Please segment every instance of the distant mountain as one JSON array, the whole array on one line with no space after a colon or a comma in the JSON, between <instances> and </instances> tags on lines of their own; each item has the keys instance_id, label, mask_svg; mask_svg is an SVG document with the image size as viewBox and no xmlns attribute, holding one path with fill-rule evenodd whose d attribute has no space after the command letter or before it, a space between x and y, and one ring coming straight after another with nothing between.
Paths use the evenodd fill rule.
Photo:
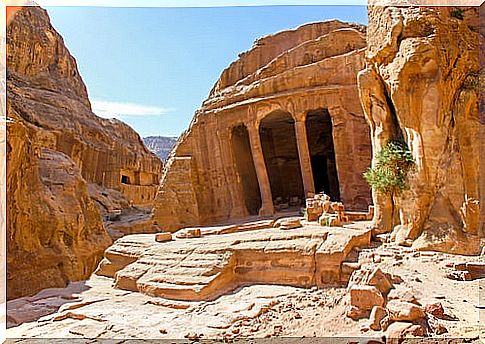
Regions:
<instances>
[{"instance_id":1,"label":"distant mountain","mask_svg":"<svg viewBox=\"0 0 485 344\"><path fill-rule=\"evenodd\" d=\"M143 138L143 140L148 149L157 155L161 160L165 161L167 158L172 148L178 139L174 137L151 136Z\"/></svg>"}]
</instances>

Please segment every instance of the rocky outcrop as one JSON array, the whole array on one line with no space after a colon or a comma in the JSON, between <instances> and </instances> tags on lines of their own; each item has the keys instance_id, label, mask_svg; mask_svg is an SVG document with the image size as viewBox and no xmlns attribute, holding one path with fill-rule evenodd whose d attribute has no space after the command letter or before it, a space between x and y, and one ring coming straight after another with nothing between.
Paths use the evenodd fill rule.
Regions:
<instances>
[{"instance_id":1,"label":"rocky outcrop","mask_svg":"<svg viewBox=\"0 0 485 344\"><path fill-rule=\"evenodd\" d=\"M354 248L366 246L370 243L370 230L358 228L341 228L334 230L317 226L308 226L291 230L271 229L262 230L255 224L256 229L223 235L219 234L208 235L200 238L179 239L157 243L155 235L131 235L123 237L107 250L95 274L115 278L115 287L122 289L139 292L154 296L180 300L207 300L214 299L241 286L256 284L275 284L308 287L314 286L323 287L346 284L349 276L342 271L342 264Z\"/></svg>"},{"instance_id":2,"label":"rocky outcrop","mask_svg":"<svg viewBox=\"0 0 485 344\"><path fill-rule=\"evenodd\" d=\"M374 227L382 232L392 231L392 237L397 241L415 248L440 250L454 253L477 254L479 242L478 238L480 210L480 162L483 158L483 152L480 148L480 132L484 130L478 115L478 86L479 78L478 51L479 45L478 8L434 7L389 7L369 6L367 68L359 74L359 85L362 104L371 129L373 151L377 154L389 140L405 141L415 159L415 168L408 177L409 189L397 195L392 196L375 192L374 197L375 210Z\"/></svg>"},{"instance_id":3,"label":"rocky outcrop","mask_svg":"<svg viewBox=\"0 0 485 344\"><path fill-rule=\"evenodd\" d=\"M150 136L142 138L147 148L154 153L163 161L167 159L173 147L177 141L177 137Z\"/></svg>"},{"instance_id":4,"label":"rocky outcrop","mask_svg":"<svg viewBox=\"0 0 485 344\"><path fill-rule=\"evenodd\" d=\"M7 298L10 299L29 294L44 288L66 286L68 281L86 279L96 267L105 249L112 242L103 226L98 208L89 197L85 180L81 176L80 171L70 158L62 152L43 148L37 142L37 130L10 111L11 121L7 127L7 165L7 214L8 218L7 231Z\"/></svg>"},{"instance_id":5,"label":"rocky outcrop","mask_svg":"<svg viewBox=\"0 0 485 344\"><path fill-rule=\"evenodd\" d=\"M52 27L46 12L38 7L23 7L14 16L7 28L7 133L7 254L8 299L30 294L49 287L63 287L70 281L86 279L96 267L104 250L112 243L103 225L100 212L109 212L111 208L151 205L157 188L161 164L158 158L148 151L137 134L121 121L101 119L92 113L86 89L80 76L75 61L66 48L61 37ZM122 184L123 175L131 180L131 185Z\"/></svg>"},{"instance_id":6,"label":"rocky outcrop","mask_svg":"<svg viewBox=\"0 0 485 344\"><path fill-rule=\"evenodd\" d=\"M93 114L85 86L79 74L75 60L64 45L62 37L52 28L47 14L43 9L36 7L25 7L16 13L7 30L8 99L10 111L15 111L22 119L37 127L39 146L62 152L71 158L79 168L84 179L89 183L94 183L110 189L121 191L134 205L149 205L153 201L161 172L161 161L145 147L140 137L127 125L120 121L102 119Z\"/></svg>"},{"instance_id":7,"label":"rocky outcrop","mask_svg":"<svg viewBox=\"0 0 485 344\"><path fill-rule=\"evenodd\" d=\"M363 26L334 21L304 25L294 30L285 31L259 39L250 50L244 53L224 71L201 108L197 111L189 128L179 139L167 163L155 205L154 216L156 223L164 230L173 231L183 227L208 224L255 215L270 215L283 209L304 207L304 200L308 195L324 191L334 199L343 201L348 209L366 210L371 201L370 191L361 174L370 165L371 151L369 132L358 98L356 75L364 66L365 39Z\"/></svg>"},{"instance_id":8,"label":"rocky outcrop","mask_svg":"<svg viewBox=\"0 0 485 344\"><path fill-rule=\"evenodd\" d=\"M34 296L11 301L7 305L8 322L12 325L25 321L33 321L6 330L9 338L40 338L76 338L83 342L86 338L149 339L172 340L186 338L201 338L201 342L214 340L273 337L276 343L280 337L325 337L358 338L362 342L383 342L384 328L393 322L386 307L374 307L370 313L371 318L354 321L344 316L350 305L350 292L346 287L325 285L322 289L284 286L273 284L244 286L210 301L182 301L150 296L145 293L113 288L113 279L93 274L89 280L81 283L71 283L67 288L46 290ZM479 305L483 305L483 296L479 287L483 280L460 282L446 278L445 274L452 271L458 266L479 264L481 258L447 254L439 252L417 252L409 248L391 244L352 250L341 267L341 278L351 265L355 266L350 283L356 282L360 285L373 285L385 294L390 281L394 287L387 295L387 301L397 300L422 305L427 317L417 323L425 327L424 335L433 338L409 339L406 342L452 341L456 337L471 342L478 340L481 326ZM316 227L303 229L285 230L267 229L244 233L207 236L210 244L200 239L183 239L187 251L173 250L177 255L169 256L169 250L179 239L163 243L155 243L155 235L123 237L110 251L110 261L117 264L126 264L132 255L141 262L149 254L161 262L159 273L159 285L173 275L172 282L178 282L181 290L192 289L203 279L204 275L217 260L218 253L199 257L200 252L216 249L217 239L234 243L228 249L250 249L251 245L256 249L262 243L253 239L269 237L277 239L265 242L270 251L293 247L302 254L300 259L312 260L311 256L306 256L300 250L306 241L311 253L314 248L310 234L315 233L315 241L323 237L323 232L329 232L328 237L316 245L325 245L338 255L347 241L329 240L333 237L345 238L348 234L358 235L358 230ZM284 271L287 261L279 257L266 266L270 278ZM260 278L267 275L254 273L262 267L259 253L253 266L245 265L245 271ZM178 274L164 275L161 270L179 261ZM289 278L312 270L300 266L288 270ZM154 285L156 266L143 266L150 269L151 280ZM52 313L56 312L35 322L36 314ZM390 279L386 284L382 279L383 274ZM128 276L127 270L122 269L124 278ZM407 326L415 325L407 320ZM159 258L154 253L163 253Z\"/></svg>"}]
</instances>

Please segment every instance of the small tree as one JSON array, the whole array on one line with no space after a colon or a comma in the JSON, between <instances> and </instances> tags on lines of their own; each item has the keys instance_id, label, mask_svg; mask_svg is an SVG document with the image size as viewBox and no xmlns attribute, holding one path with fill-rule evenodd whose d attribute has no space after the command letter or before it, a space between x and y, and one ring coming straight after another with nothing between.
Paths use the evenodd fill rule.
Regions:
<instances>
[{"instance_id":1,"label":"small tree","mask_svg":"<svg viewBox=\"0 0 485 344\"><path fill-rule=\"evenodd\" d=\"M407 179L408 172L414 168L415 162L411 153L406 144L396 141L389 141L386 145L380 152L376 154L376 165L370 168L364 173L364 177L368 183L373 189L382 193L391 195L398 194L402 191L408 188Z\"/></svg>"}]
</instances>

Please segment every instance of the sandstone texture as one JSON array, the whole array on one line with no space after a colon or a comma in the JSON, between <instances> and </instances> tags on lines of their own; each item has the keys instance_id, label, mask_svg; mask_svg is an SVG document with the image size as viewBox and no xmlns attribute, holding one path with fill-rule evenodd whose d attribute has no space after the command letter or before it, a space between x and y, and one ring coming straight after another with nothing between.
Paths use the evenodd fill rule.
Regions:
<instances>
[{"instance_id":1,"label":"sandstone texture","mask_svg":"<svg viewBox=\"0 0 485 344\"><path fill-rule=\"evenodd\" d=\"M101 215L133 206L152 206L162 166L160 160L147 150L139 137L131 128L119 121L102 119L93 114L85 86L79 74L75 60L64 45L63 40L51 25L46 12L38 7L23 7L14 15L7 28L7 168L7 263L8 299L30 294L49 287L63 287L70 281L88 278L97 265L104 251L112 242L104 227ZM123 183L123 175L131 180L131 184Z\"/></svg>"},{"instance_id":2,"label":"sandstone texture","mask_svg":"<svg viewBox=\"0 0 485 344\"><path fill-rule=\"evenodd\" d=\"M373 196L375 208L374 226L378 232L392 232L392 238L400 243L419 248L466 254L479 254L480 209L483 181L480 177L480 162L483 158L484 150L480 148L480 136L483 131L483 122L479 122L478 107L479 63L478 59L479 41L483 41L478 25L479 7L460 8L452 7L395 7L369 6L369 23L367 34L367 68L359 74L359 90L364 111L371 129L373 152L377 154L389 140L405 141L415 159L415 167L408 177L409 189L399 194L389 195L376 192Z\"/></svg>"},{"instance_id":3,"label":"sandstone texture","mask_svg":"<svg viewBox=\"0 0 485 344\"><path fill-rule=\"evenodd\" d=\"M142 184L156 173L142 145L123 150L117 146L121 135L131 136L122 124L92 118L84 86L69 54L65 63L48 61L49 68L30 74L26 72L46 60L23 64L16 61L19 71L9 75L9 91L26 102L9 101L9 172L9 212L16 226L9 227L9 280L17 286L14 297L32 293L42 283L55 286L88 276L99 260L100 251L116 238L89 279L7 302L8 337L13 338L44 338L177 339L196 341L219 339L287 337L289 342L301 342L300 337L339 337L331 342L400 343L423 342L428 337L441 341L478 342L485 301L482 291L485 264L477 257L480 231L479 133L484 129L478 120L477 89L478 53L477 12L474 8L369 7L368 48L362 27L337 21L310 24L260 39L223 72L188 129L178 141L167 162L156 198L153 225L150 211L121 211L134 203L141 205L152 186ZM417 164L408 179L409 189L394 195L372 194L376 211L371 206L371 192L361 176L373 157L390 139L407 143ZM67 150L64 134L72 123L54 124L52 112L72 111L75 133L86 133L85 123L104 127L90 134L93 141L80 140ZM109 166L120 170L116 177L106 171L103 181L96 179L110 153L90 166L82 157L91 154L91 142L122 158ZM111 127L117 125L111 152L101 142ZM40 9L32 8L20 13L27 18L47 18ZM60 71L74 80L53 81L44 75ZM47 33L43 40L60 39L54 31L38 30ZM24 43L17 48L29 51Z\"/></svg>"},{"instance_id":4,"label":"sandstone texture","mask_svg":"<svg viewBox=\"0 0 485 344\"><path fill-rule=\"evenodd\" d=\"M356 307L365 311L370 311L376 306L384 306L384 299L382 295L378 289L372 286L353 286L350 290L350 302L352 306Z\"/></svg>"},{"instance_id":5,"label":"sandstone texture","mask_svg":"<svg viewBox=\"0 0 485 344\"><path fill-rule=\"evenodd\" d=\"M65 286L68 281L88 278L97 265L106 247L112 243L104 228L98 208L89 196L86 182L82 177L79 169L69 157L61 152L39 147L36 143L36 131L26 122L17 117L13 117L13 122L8 124L7 131L8 138L7 203L8 224L7 229L7 299L25 295L48 287Z\"/></svg>"},{"instance_id":6,"label":"sandstone texture","mask_svg":"<svg viewBox=\"0 0 485 344\"><path fill-rule=\"evenodd\" d=\"M402 301L392 300L386 306L387 310L389 311L391 320L396 321L414 321L425 318L424 310L419 306L412 303Z\"/></svg>"},{"instance_id":7,"label":"sandstone texture","mask_svg":"<svg viewBox=\"0 0 485 344\"><path fill-rule=\"evenodd\" d=\"M381 330L381 326L380 324L383 319L387 317L388 313L386 309L382 307L378 306L374 306L371 311L369 319L370 319L370 326L369 324L370 329L377 331Z\"/></svg>"},{"instance_id":8,"label":"sandstone texture","mask_svg":"<svg viewBox=\"0 0 485 344\"><path fill-rule=\"evenodd\" d=\"M121 191L134 205L151 205L158 184L162 166L160 160L144 146L140 137L128 126L121 121L102 119L93 114L85 86L79 74L75 60L64 45L62 37L54 30L45 11L37 7L25 7L16 14L7 29L8 107L8 116L14 113L37 128L37 142L39 146L62 152L71 158L79 168L84 179L89 183L94 183L104 187Z\"/></svg>"},{"instance_id":9,"label":"sandstone texture","mask_svg":"<svg viewBox=\"0 0 485 344\"><path fill-rule=\"evenodd\" d=\"M313 225L308 225L301 228L282 231L278 228L260 229L257 225L253 231L244 230L238 233L201 236L201 229L191 229L198 232L196 236L189 235L177 236L175 241L157 242L157 235L131 235L123 237L107 250L96 274L114 278L116 288L142 292L149 295L172 299L194 301L213 299L244 285L259 284L276 284L302 287L338 285L347 283L348 277L342 272L341 267L347 256L355 247L365 246L370 243L370 230L361 227L329 229Z\"/></svg>"},{"instance_id":10,"label":"sandstone texture","mask_svg":"<svg viewBox=\"0 0 485 344\"><path fill-rule=\"evenodd\" d=\"M300 287L262 284L243 286L209 301L189 301L175 300L134 291L112 288L114 278L94 275L87 281L72 283L66 288L46 290L34 296L11 301L7 305L10 326L26 320L31 322L7 329L7 338L70 338L134 339L138 340L200 338L201 342L217 339L265 338L276 342L301 343L301 337L334 337L327 339L334 343L348 343L350 337L354 342L373 343L383 343L382 336L388 334L388 341L407 343L450 342L479 342L480 319L483 315L484 296L479 287L483 280L459 281L446 278L454 263L478 262L478 258L434 252L421 252L391 243L374 247L354 248L344 259L357 263L365 271L378 269L389 276L396 289L409 290L421 305L441 304L444 315L426 306L428 327L423 335L431 337L404 341L402 337L422 332L422 328L402 333L394 330L403 327L409 330L414 324L408 321L391 322L386 329L381 329L380 322L389 315L385 307L371 312L372 319L365 318L355 321L345 316L350 301L347 288L343 285L305 288ZM120 239L127 247L122 251L134 253L135 258L145 253L151 245L162 247L175 243L155 243L153 237L149 240L134 240L135 236ZM303 233L301 229L283 231L275 229L263 229L249 232L219 235L219 238L238 236L238 240L245 240L245 234L254 239L257 232L271 231L271 235L281 234L290 235ZM183 239L189 249L204 238ZM186 267L182 260L180 271L194 263L190 258ZM280 268L275 264L266 267L270 272ZM125 264L128 258L115 254L120 257L119 262ZM39 315L52 313L34 322ZM177 274L176 279L181 282L181 276ZM310 342L322 340L309 338ZM134 245L139 245L138 252Z\"/></svg>"},{"instance_id":11,"label":"sandstone texture","mask_svg":"<svg viewBox=\"0 0 485 344\"><path fill-rule=\"evenodd\" d=\"M365 35L363 26L334 21L303 25L297 29L280 32L257 40L249 51L245 52L223 72L207 99L196 113L189 128L179 139L167 162L155 204L154 220L163 230L172 231L196 225L205 225L257 215L271 216L276 212L305 207L305 197L324 191L336 201L342 201L349 210L366 210L371 202L370 190L361 173L370 165L371 149L369 130L359 102L356 75L364 67Z\"/></svg>"}]
</instances>

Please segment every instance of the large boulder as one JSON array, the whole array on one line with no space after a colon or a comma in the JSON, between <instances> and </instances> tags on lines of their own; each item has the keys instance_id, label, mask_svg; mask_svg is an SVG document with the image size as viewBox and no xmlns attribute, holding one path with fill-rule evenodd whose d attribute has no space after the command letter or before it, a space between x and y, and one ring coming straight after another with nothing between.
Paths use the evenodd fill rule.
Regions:
<instances>
[{"instance_id":1,"label":"large boulder","mask_svg":"<svg viewBox=\"0 0 485 344\"><path fill-rule=\"evenodd\" d=\"M423 319L425 317L425 313L423 309L419 306L415 304L407 302L395 300L392 300L387 303L386 307L390 315L390 319L393 321L409 321L411 322Z\"/></svg>"},{"instance_id":2,"label":"large boulder","mask_svg":"<svg viewBox=\"0 0 485 344\"><path fill-rule=\"evenodd\" d=\"M349 281L348 286L351 287L355 285L367 285L376 287L383 295L387 295L391 290L393 288L393 284L390 280L389 274L384 273L380 268L363 268L353 272L351 276Z\"/></svg>"},{"instance_id":3,"label":"large boulder","mask_svg":"<svg viewBox=\"0 0 485 344\"><path fill-rule=\"evenodd\" d=\"M374 306L383 306L385 301L381 293L376 287L370 286L354 286L350 288L350 305L359 309L368 311L373 309Z\"/></svg>"},{"instance_id":4,"label":"large boulder","mask_svg":"<svg viewBox=\"0 0 485 344\"><path fill-rule=\"evenodd\" d=\"M387 317L388 315L388 311L383 307L378 306L374 306L371 311L369 319L370 319L370 323L369 327L373 330L377 331L381 330L381 321Z\"/></svg>"},{"instance_id":5,"label":"large boulder","mask_svg":"<svg viewBox=\"0 0 485 344\"><path fill-rule=\"evenodd\" d=\"M390 325L387 329L385 333L386 343L391 344L398 344L402 343L405 338L422 337L425 335L425 329L420 325L414 325L408 322L395 322Z\"/></svg>"}]
</instances>

